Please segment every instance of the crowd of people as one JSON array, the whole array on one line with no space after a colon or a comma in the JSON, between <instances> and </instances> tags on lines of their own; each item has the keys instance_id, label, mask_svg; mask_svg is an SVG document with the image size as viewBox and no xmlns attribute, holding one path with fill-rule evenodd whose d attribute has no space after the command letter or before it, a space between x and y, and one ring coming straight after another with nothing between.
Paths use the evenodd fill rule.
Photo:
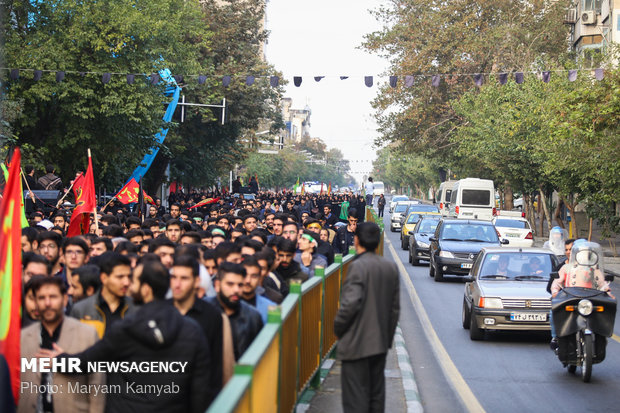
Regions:
<instances>
[{"instance_id":1,"label":"crowd of people","mask_svg":"<svg viewBox=\"0 0 620 413\"><path fill-rule=\"evenodd\" d=\"M71 209L59 209L49 213L34 211L29 217L31 226L22 229L23 276L22 357L77 357L83 362L103 360L187 360L187 369L181 374L114 373L82 375L78 379L84 384L125 384L133 382L155 385L177 384L180 391L151 396L127 391L107 397L103 394L59 394L49 391L23 393L17 411L145 411L156 406L161 411L204 411L231 377L234 366L266 323L268 308L284 301L293 281L302 282L312 276L315 268L329 266L337 253L347 254L353 245L357 224L364 219L366 201L363 197L349 194L301 195L288 192L257 192L254 199L194 191L170 194L168 209L157 199L138 214L125 205L113 202L91 219L90 233L66 238ZM70 380L58 373L42 373L40 377L22 372L22 380L42 385ZM213 203L195 207L207 198L215 198Z\"/></svg>"}]
</instances>

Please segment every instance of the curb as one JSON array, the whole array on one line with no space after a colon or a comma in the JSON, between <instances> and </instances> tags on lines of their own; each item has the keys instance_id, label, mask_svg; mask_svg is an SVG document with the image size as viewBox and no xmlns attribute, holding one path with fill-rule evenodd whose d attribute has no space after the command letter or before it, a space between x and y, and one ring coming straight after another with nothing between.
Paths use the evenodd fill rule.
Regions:
<instances>
[{"instance_id":1,"label":"curb","mask_svg":"<svg viewBox=\"0 0 620 413\"><path fill-rule=\"evenodd\" d=\"M400 326L398 324L394 338L394 343L398 361L399 368L401 372L403 386L408 413L423 413L424 410L421 401L409 356L405 346L405 343Z\"/></svg>"}]
</instances>

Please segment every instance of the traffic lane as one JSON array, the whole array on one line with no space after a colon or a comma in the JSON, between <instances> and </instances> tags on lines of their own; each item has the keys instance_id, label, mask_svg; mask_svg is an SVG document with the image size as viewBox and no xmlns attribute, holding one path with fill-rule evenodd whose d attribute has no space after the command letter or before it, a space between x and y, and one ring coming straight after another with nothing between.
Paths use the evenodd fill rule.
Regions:
<instances>
[{"instance_id":1,"label":"traffic lane","mask_svg":"<svg viewBox=\"0 0 620 413\"><path fill-rule=\"evenodd\" d=\"M620 388L620 374L619 343L609 340L607 359L602 363L594 366L592 386L582 383L579 376L568 374L548 347L549 334L513 333L490 333L485 341L477 342L469 340L469 332L461 327L461 313L464 283L460 277L449 277L445 283L436 283L428 274L428 266L412 267L407 261L407 252L398 248L399 233L388 235L418 293L426 311L440 339L459 371L483 406L487 411L521 411L525 410L550 411L559 408L574 409L577 405L587 410L594 395L598 406L612 407L618 403L613 389Z\"/></svg>"},{"instance_id":2,"label":"traffic lane","mask_svg":"<svg viewBox=\"0 0 620 413\"><path fill-rule=\"evenodd\" d=\"M458 397L452 389L432 351L431 346L421 324L417 313L406 291L407 287L401 276L400 291L400 299L401 307L399 323L405 340L405 345L411 361L415 379L423 408L426 413L433 413L452 412L457 413L466 411ZM385 256L391 259L391 254L386 250Z\"/></svg>"}]
</instances>

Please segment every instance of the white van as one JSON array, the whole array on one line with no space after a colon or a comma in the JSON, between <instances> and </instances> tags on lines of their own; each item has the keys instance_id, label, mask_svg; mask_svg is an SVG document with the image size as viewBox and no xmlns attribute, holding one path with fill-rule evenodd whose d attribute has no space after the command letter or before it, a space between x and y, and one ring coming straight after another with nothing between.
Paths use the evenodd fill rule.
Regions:
<instances>
[{"instance_id":1,"label":"white van","mask_svg":"<svg viewBox=\"0 0 620 413\"><path fill-rule=\"evenodd\" d=\"M438 203L439 212L440 212L442 216L448 216L449 209L448 207L450 200L453 186L458 181L445 181L440 184L439 189L436 195L436 203Z\"/></svg>"},{"instance_id":2,"label":"white van","mask_svg":"<svg viewBox=\"0 0 620 413\"><path fill-rule=\"evenodd\" d=\"M458 218L473 219L491 220L496 212L494 195L495 193L494 184L492 180L481 179L477 178L466 178L458 181L453 186L450 199L449 210L449 216Z\"/></svg>"},{"instance_id":3,"label":"white van","mask_svg":"<svg viewBox=\"0 0 620 413\"><path fill-rule=\"evenodd\" d=\"M380 181L375 181L377 182L373 182L373 196L377 196L377 197L382 194L384 194L384 183Z\"/></svg>"}]
</instances>

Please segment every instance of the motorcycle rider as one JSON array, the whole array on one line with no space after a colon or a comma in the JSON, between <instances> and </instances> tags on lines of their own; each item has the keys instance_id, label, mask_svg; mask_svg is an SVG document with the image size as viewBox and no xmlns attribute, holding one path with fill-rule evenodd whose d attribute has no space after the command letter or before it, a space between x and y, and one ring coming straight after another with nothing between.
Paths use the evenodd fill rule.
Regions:
<instances>
[{"instance_id":1,"label":"motorcycle rider","mask_svg":"<svg viewBox=\"0 0 620 413\"><path fill-rule=\"evenodd\" d=\"M580 287L596 289L601 291L605 291L610 297L615 298L611 293L609 283L605 281L602 260L603 254L599 244L581 239L573 243L570 253L570 257L567 263L558 272L559 277L552 282L551 289L552 298L554 298L563 287ZM550 345L553 350L557 349L558 342L553 321L552 315L550 312L550 321L552 339Z\"/></svg>"},{"instance_id":2,"label":"motorcycle rider","mask_svg":"<svg viewBox=\"0 0 620 413\"><path fill-rule=\"evenodd\" d=\"M555 226L550 230L549 235L549 239L544 243L543 248L547 248L552 250L556 256L560 257L564 255L564 251L565 243L566 239L564 231L561 227Z\"/></svg>"}]
</instances>

